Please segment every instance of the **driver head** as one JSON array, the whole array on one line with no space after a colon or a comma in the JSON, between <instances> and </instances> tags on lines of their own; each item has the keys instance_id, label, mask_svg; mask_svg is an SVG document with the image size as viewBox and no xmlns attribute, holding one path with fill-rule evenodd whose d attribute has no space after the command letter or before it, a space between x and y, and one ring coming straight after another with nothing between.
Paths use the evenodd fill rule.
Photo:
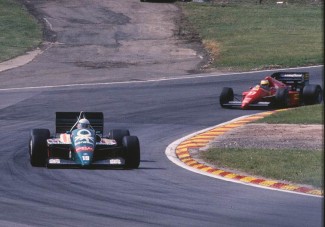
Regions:
<instances>
[{"instance_id":1,"label":"driver head","mask_svg":"<svg viewBox=\"0 0 325 227\"><path fill-rule=\"evenodd\" d=\"M269 86L269 81L267 80L261 80L261 81L260 85L263 86Z\"/></svg>"},{"instance_id":2,"label":"driver head","mask_svg":"<svg viewBox=\"0 0 325 227\"><path fill-rule=\"evenodd\" d=\"M80 129L90 128L90 123L86 118L82 118L84 119L81 119L78 121L77 128Z\"/></svg>"}]
</instances>

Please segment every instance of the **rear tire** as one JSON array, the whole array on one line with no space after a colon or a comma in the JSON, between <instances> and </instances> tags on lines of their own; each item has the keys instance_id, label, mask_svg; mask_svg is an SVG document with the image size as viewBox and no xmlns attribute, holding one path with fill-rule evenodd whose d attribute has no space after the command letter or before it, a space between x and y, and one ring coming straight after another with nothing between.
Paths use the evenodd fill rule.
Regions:
<instances>
[{"instance_id":1,"label":"rear tire","mask_svg":"<svg viewBox=\"0 0 325 227\"><path fill-rule=\"evenodd\" d=\"M129 130L121 129L114 129L109 131L109 139L114 139L117 143L118 146L122 146L122 143L123 137L128 136L130 136L130 134Z\"/></svg>"},{"instance_id":2,"label":"rear tire","mask_svg":"<svg viewBox=\"0 0 325 227\"><path fill-rule=\"evenodd\" d=\"M47 129L32 129L30 135L29 146L30 162L32 166L41 167L45 167L46 165L48 156L47 141L50 137L50 131Z\"/></svg>"},{"instance_id":3,"label":"rear tire","mask_svg":"<svg viewBox=\"0 0 325 227\"><path fill-rule=\"evenodd\" d=\"M321 85L306 85L303 89L303 101L305 105L307 105L320 104L323 100L323 92L321 87L319 86Z\"/></svg>"},{"instance_id":4,"label":"rear tire","mask_svg":"<svg viewBox=\"0 0 325 227\"><path fill-rule=\"evenodd\" d=\"M229 103L229 102L234 100L234 94L233 89L228 87L224 87L221 92L219 100L221 107L226 108L225 104Z\"/></svg>"},{"instance_id":5,"label":"rear tire","mask_svg":"<svg viewBox=\"0 0 325 227\"><path fill-rule=\"evenodd\" d=\"M288 105L289 100L288 89L284 88L279 88L276 92L275 97L274 106L278 108L286 108Z\"/></svg>"},{"instance_id":6,"label":"rear tire","mask_svg":"<svg viewBox=\"0 0 325 227\"><path fill-rule=\"evenodd\" d=\"M125 168L130 169L134 169L139 167L140 163L140 147L138 138L135 136L125 136L123 139L123 146L125 150Z\"/></svg>"}]
</instances>

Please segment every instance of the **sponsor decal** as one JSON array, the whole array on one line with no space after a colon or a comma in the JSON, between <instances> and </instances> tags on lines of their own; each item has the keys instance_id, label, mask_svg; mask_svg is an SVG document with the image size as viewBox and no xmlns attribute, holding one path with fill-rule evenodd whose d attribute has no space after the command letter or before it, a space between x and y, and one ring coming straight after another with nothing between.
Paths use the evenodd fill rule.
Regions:
<instances>
[{"instance_id":1,"label":"sponsor decal","mask_svg":"<svg viewBox=\"0 0 325 227\"><path fill-rule=\"evenodd\" d=\"M77 134L74 139L75 141L75 145L84 144L94 144L94 138L89 130L84 129L77 131Z\"/></svg>"},{"instance_id":2,"label":"sponsor decal","mask_svg":"<svg viewBox=\"0 0 325 227\"><path fill-rule=\"evenodd\" d=\"M49 159L49 164L60 164L60 159Z\"/></svg>"},{"instance_id":3,"label":"sponsor decal","mask_svg":"<svg viewBox=\"0 0 325 227\"><path fill-rule=\"evenodd\" d=\"M47 139L47 143L50 144L57 144L61 143L59 140L55 139Z\"/></svg>"},{"instance_id":4,"label":"sponsor decal","mask_svg":"<svg viewBox=\"0 0 325 227\"><path fill-rule=\"evenodd\" d=\"M71 143L70 135L65 133L64 134L60 134L60 140L62 143L69 144Z\"/></svg>"},{"instance_id":5,"label":"sponsor decal","mask_svg":"<svg viewBox=\"0 0 325 227\"><path fill-rule=\"evenodd\" d=\"M121 164L121 160L119 159L110 159L109 162L111 164Z\"/></svg>"},{"instance_id":6,"label":"sponsor decal","mask_svg":"<svg viewBox=\"0 0 325 227\"><path fill-rule=\"evenodd\" d=\"M290 77L294 78L297 77L301 77L304 75L302 74L283 74L283 77L287 77L292 78Z\"/></svg>"},{"instance_id":7,"label":"sponsor decal","mask_svg":"<svg viewBox=\"0 0 325 227\"><path fill-rule=\"evenodd\" d=\"M91 151L89 152L93 151L93 147L85 146L81 146L83 147L78 147L75 149L77 153L78 152Z\"/></svg>"},{"instance_id":8,"label":"sponsor decal","mask_svg":"<svg viewBox=\"0 0 325 227\"><path fill-rule=\"evenodd\" d=\"M47 143L50 144L71 144L71 142L70 138L68 137L69 139L66 140L61 138L64 138L62 137L63 133L62 135L61 133L60 138L47 139Z\"/></svg>"},{"instance_id":9,"label":"sponsor decal","mask_svg":"<svg viewBox=\"0 0 325 227\"><path fill-rule=\"evenodd\" d=\"M83 155L82 158L83 161L89 161L90 159L91 158L87 155Z\"/></svg>"},{"instance_id":10,"label":"sponsor decal","mask_svg":"<svg viewBox=\"0 0 325 227\"><path fill-rule=\"evenodd\" d=\"M112 139L102 138L100 142L99 142L96 144L103 145L116 145L117 144L115 140Z\"/></svg>"}]
</instances>

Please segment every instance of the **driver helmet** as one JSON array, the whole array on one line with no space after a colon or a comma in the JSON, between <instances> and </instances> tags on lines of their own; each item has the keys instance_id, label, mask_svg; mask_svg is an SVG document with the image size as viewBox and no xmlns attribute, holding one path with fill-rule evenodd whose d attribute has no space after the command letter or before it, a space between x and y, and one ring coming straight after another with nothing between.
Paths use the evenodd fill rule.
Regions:
<instances>
[{"instance_id":1,"label":"driver helmet","mask_svg":"<svg viewBox=\"0 0 325 227\"><path fill-rule=\"evenodd\" d=\"M77 127L79 129L89 128L90 127L90 123L86 118L82 118L84 119L80 119L78 122Z\"/></svg>"},{"instance_id":2,"label":"driver helmet","mask_svg":"<svg viewBox=\"0 0 325 227\"><path fill-rule=\"evenodd\" d=\"M261 81L260 85L263 86L269 86L269 81L267 80L261 80Z\"/></svg>"}]
</instances>

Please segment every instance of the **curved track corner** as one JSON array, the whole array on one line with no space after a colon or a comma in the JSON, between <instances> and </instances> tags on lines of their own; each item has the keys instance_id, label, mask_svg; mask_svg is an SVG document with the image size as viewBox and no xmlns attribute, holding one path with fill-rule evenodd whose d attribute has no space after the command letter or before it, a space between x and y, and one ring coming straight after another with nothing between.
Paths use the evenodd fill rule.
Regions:
<instances>
[{"instance_id":1,"label":"curved track corner","mask_svg":"<svg viewBox=\"0 0 325 227\"><path fill-rule=\"evenodd\" d=\"M191 156L190 151L192 149L198 150L204 148L215 138L235 128L256 120L263 118L276 112L288 110L286 109L282 109L280 110L268 111L266 112L240 117L225 123L208 128L202 130L186 136L171 143L166 149L165 153L169 160L183 168L200 174L219 179L243 184L267 189L312 196L323 197L324 193L323 190L316 189L308 186L303 186L258 177L248 175L238 174L234 172L210 166L204 163L203 163Z\"/></svg>"}]
</instances>

